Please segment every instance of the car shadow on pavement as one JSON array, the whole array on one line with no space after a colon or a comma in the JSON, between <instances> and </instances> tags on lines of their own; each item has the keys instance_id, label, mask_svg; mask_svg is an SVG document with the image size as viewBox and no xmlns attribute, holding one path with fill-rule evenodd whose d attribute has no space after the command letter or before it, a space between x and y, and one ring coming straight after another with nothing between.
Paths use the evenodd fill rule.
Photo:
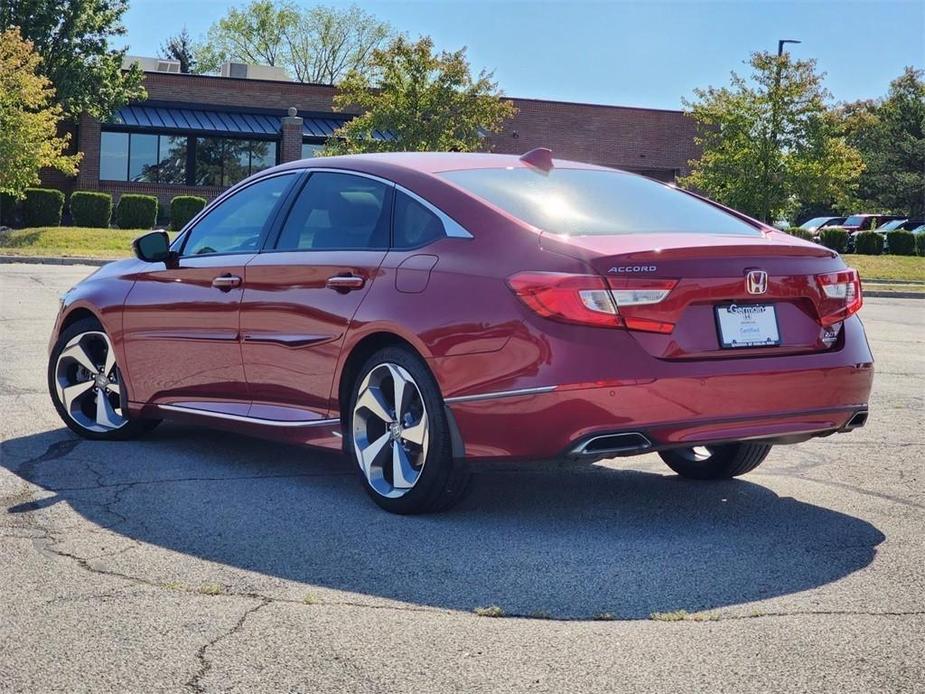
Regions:
<instances>
[{"instance_id":1,"label":"car shadow on pavement","mask_svg":"<svg viewBox=\"0 0 925 694\"><path fill-rule=\"evenodd\" d=\"M884 536L870 522L780 495L745 479L714 483L690 482L672 475L596 466L494 465L476 471L470 495L452 511L430 516L402 517L381 512L366 496L346 459L308 449L166 424L141 441L110 443L80 441L64 429L4 441L0 463L19 477L47 491L3 511L12 514L33 514L62 502L95 525L148 545L147 550L120 554L126 572L156 580L200 580L204 569L174 556L152 558L150 545L218 564L222 580L260 590L294 589L330 589L419 605L465 611L494 604L511 614L587 619L606 614L624 618L646 617L656 612L709 610L811 589L836 581L870 564Z\"/></svg>"}]
</instances>

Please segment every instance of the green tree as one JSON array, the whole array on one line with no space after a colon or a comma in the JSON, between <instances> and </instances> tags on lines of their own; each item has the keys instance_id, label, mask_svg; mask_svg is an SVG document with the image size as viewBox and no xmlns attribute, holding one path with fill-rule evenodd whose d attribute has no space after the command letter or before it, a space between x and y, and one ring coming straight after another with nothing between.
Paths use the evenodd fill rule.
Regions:
<instances>
[{"instance_id":1,"label":"green tree","mask_svg":"<svg viewBox=\"0 0 925 694\"><path fill-rule=\"evenodd\" d=\"M232 61L281 67L300 82L335 84L351 70L364 70L373 49L382 46L392 34L391 26L358 7L337 8L322 6L302 8L286 0L254 0L245 7L231 9L209 28L205 41L196 50L197 71L216 72L224 62Z\"/></svg>"},{"instance_id":2,"label":"green tree","mask_svg":"<svg viewBox=\"0 0 925 694\"><path fill-rule=\"evenodd\" d=\"M344 79L334 100L334 109L341 111L360 111L359 115L343 125L327 143L324 154L394 151L473 151L484 147L486 134L499 131L504 121L517 113L511 101L504 99L490 73L483 71L473 78L464 50L434 54L432 39L426 37L413 42L399 36L385 49L377 49L372 52L369 71L352 70ZM394 139L374 140L372 134L375 130L393 133ZM375 84L370 75L377 75Z\"/></svg>"},{"instance_id":3,"label":"green tree","mask_svg":"<svg viewBox=\"0 0 925 694\"><path fill-rule=\"evenodd\" d=\"M80 155L63 155L69 139L68 135L58 136L58 127L63 115L61 106L54 103L54 91L49 81L39 74L41 60L30 42L23 40L17 29L8 29L0 33L0 162L0 193L16 198L21 198L25 189L40 183L39 172L41 168L53 168L70 175L75 174Z\"/></svg>"},{"instance_id":4,"label":"green tree","mask_svg":"<svg viewBox=\"0 0 925 694\"><path fill-rule=\"evenodd\" d=\"M920 217L925 211L925 83L922 70L907 67L902 75L892 82L887 96L882 100L856 102L842 106L841 113L848 141L861 152L865 167L860 179L858 195L863 205L877 211L888 211Z\"/></svg>"},{"instance_id":5,"label":"green tree","mask_svg":"<svg viewBox=\"0 0 925 694\"><path fill-rule=\"evenodd\" d=\"M122 63L126 51L110 48L110 40L126 33L120 19L127 8L126 0L4 0L0 5L0 31L18 26L22 37L31 42L42 59L41 72L53 84L58 102L62 105L67 116L76 118L82 111L102 120L109 117L114 110L129 101L147 97L142 84L143 74L137 66L123 72Z\"/></svg>"},{"instance_id":6,"label":"green tree","mask_svg":"<svg viewBox=\"0 0 925 694\"><path fill-rule=\"evenodd\" d=\"M185 26L180 33L170 37L162 44L160 51L161 56L167 59L179 61L180 65L180 73L190 73L195 71L196 63L194 56L195 46Z\"/></svg>"},{"instance_id":7,"label":"green tree","mask_svg":"<svg viewBox=\"0 0 925 694\"><path fill-rule=\"evenodd\" d=\"M799 204L835 201L839 206L853 199L862 165L859 153L846 142L837 116L827 103L830 97L822 84L822 75L815 72L815 61L792 60L788 54L778 56L763 52L753 54L747 64L753 69L749 80L733 72L729 87L695 89L695 100L683 102L698 126L697 142L702 148L701 158L690 162L693 171L679 183L704 191L717 200L765 221L770 221L793 212Z\"/></svg>"}]
</instances>

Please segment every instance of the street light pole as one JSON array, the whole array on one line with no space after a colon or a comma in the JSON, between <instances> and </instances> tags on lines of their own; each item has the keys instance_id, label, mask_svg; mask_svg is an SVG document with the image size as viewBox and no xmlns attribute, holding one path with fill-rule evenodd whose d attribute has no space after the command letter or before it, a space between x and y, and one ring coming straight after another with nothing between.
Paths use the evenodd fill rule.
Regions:
<instances>
[{"instance_id":1,"label":"street light pole","mask_svg":"<svg viewBox=\"0 0 925 694\"><path fill-rule=\"evenodd\" d=\"M789 43L796 44L802 43L800 40L787 39L783 39L778 41L778 51L777 53L778 57L781 57L783 53L783 49L784 45Z\"/></svg>"},{"instance_id":2,"label":"street light pole","mask_svg":"<svg viewBox=\"0 0 925 694\"><path fill-rule=\"evenodd\" d=\"M771 123L769 159L775 156L772 152L776 152L778 145L780 125L780 116L778 112L778 105L780 86L782 75L782 60L784 45L788 43L798 44L801 40L787 39L780 39L778 43L777 61L775 70L774 93L769 95L771 99ZM764 202L762 212L763 221L770 222L770 186L771 178L777 173L770 170L770 160L766 164L764 180L765 187L764 194Z\"/></svg>"}]
</instances>

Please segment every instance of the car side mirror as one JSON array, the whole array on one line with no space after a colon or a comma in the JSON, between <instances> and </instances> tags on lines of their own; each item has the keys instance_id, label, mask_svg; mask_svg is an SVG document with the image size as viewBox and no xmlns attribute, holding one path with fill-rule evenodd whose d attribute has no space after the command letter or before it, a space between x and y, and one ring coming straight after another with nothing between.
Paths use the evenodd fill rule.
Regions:
<instances>
[{"instance_id":1,"label":"car side mirror","mask_svg":"<svg viewBox=\"0 0 925 694\"><path fill-rule=\"evenodd\" d=\"M168 234L164 231L160 230L155 230L136 238L132 243L133 250L136 257L145 262L168 262L172 256L170 249L170 242Z\"/></svg>"}]
</instances>

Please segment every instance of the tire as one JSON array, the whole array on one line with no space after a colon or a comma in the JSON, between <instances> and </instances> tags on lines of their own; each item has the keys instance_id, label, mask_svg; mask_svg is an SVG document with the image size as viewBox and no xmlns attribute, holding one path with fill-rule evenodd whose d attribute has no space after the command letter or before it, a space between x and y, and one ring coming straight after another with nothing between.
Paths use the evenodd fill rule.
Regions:
<instances>
[{"instance_id":1,"label":"tire","mask_svg":"<svg viewBox=\"0 0 925 694\"><path fill-rule=\"evenodd\" d=\"M62 331L51 352L47 372L47 379L50 396L57 412L65 424L79 436L92 440L127 440L152 430L161 420L132 418L127 415L127 396L109 337L96 319L87 318L78 321ZM99 397L106 397L101 403Z\"/></svg>"},{"instance_id":2,"label":"tire","mask_svg":"<svg viewBox=\"0 0 925 694\"><path fill-rule=\"evenodd\" d=\"M757 468L767 457L772 447L766 444L740 442L731 444L667 450L659 453L663 461L676 473L686 478L701 480L727 479L745 474Z\"/></svg>"},{"instance_id":3,"label":"tire","mask_svg":"<svg viewBox=\"0 0 925 694\"><path fill-rule=\"evenodd\" d=\"M450 428L442 397L435 380L421 358L410 349L394 346L377 351L362 365L352 386L345 427L345 449L356 465L363 485L370 497L383 509L396 514L417 514L444 510L458 502L465 493L469 477L465 461L453 458ZM398 392L403 394L400 408L395 407Z\"/></svg>"}]
</instances>

